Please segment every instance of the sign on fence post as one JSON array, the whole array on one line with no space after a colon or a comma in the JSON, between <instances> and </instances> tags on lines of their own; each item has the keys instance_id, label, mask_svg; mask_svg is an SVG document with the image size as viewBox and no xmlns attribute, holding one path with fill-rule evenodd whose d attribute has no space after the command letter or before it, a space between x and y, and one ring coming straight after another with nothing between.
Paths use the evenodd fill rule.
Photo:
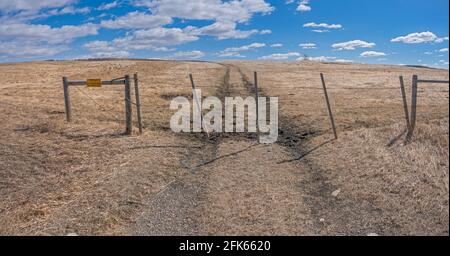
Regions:
<instances>
[{"instance_id":1,"label":"sign on fence post","mask_svg":"<svg viewBox=\"0 0 450 256\"><path fill-rule=\"evenodd\" d=\"M67 121L71 122L72 118L71 105L69 90L69 86L78 86L97 87L101 87L105 85L124 85L125 97L125 108L126 124L126 128L125 135L132 135L132 109L131 92L131 88L130 75L125 75L127 76L115 79L108 81L103 81L100 79L88 79L84 81L68 81L67 77L63 77L63 81L64 97L66 117ZM138 109L138 116L140 132L142 133L142 124L140 108L140 97L139 95L137 75L135 75L135 90L137 102L136 105Z\"/></svg>"},{"instance_id":2,"label":"sign on fence post","mask_svg":"<svg viewBox=\"0 0 450 256\"><path fill-rule=\"evenodd\" d=\"M87 82L86 80L87 87L92 88L101 88L102 86L102 80L100 79L87 79Z\"/></svg>"}]
</instances>

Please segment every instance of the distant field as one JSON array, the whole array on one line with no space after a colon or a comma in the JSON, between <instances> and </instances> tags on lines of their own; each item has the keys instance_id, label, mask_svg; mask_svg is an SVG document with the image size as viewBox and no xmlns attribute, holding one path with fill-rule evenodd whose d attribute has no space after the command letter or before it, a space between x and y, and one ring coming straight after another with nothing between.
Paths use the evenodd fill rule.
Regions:
<instances>
[{"instance_id":1,"label":"distant field","mask_svg":"<svg viewBox=\"0 0 450 256\"><path fill-rule=\"evenodd\" d=\"M64 235L69 233L101 235L347 235L449 235L449 217L449 89L448 85L422 85L419 90L418 127L413 141L405 146L402 138L395 140L406 129L398 76L404 75L410 96L411 76L415 74L427 79L449 79L449 71L411 67L303 62L231 62L217 63L131 60L47 62L0 64L3 79L0 89L0 235ZM172 97L192 95L188 74L192 73L204 96L252 96L253 71L258 71L261 91L264 96L280 97L280 135L278 143L271 145L259 145L254 134L216 134L211 138L197 134L175 134L170 130L169 123L172 112L169 107ZM73 80L92 78L110 79L138 73L140 78L144 129L144 135L123 136L124 122L123 88L116 86L99 89L71 88L73 123L65 123L62 77L66 76ZM319 74L325 74L339 135L339 140L333 140Z\"/></svg>"}]
</instances>

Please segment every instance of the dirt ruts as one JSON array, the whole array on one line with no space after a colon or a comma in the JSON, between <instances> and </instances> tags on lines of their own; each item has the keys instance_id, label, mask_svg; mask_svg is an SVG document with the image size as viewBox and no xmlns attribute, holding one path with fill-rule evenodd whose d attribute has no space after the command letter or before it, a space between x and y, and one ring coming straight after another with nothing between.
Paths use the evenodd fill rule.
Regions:
<instances>
[{"instance_id":1,"label":"dirt ruts","mask_svg":"<svg viewBox=\"0 0 450 256\"><path fill-rule=\"evenodd\" d=\"M148 201L148 207L130 229L130 233L140 235L271 235L352 234L359 235L377 231L381 233L383 228L378 229L372 225L368 226L360 216L361 212L376 219L379 210L367 203L333 197L331 193L337 189L327 180L325 171L319 168L306 156L314 150L305 146L307 141L316 133L307 127L296 127L280 112L280 130L278 143L271 145L259 145L256 134L242 133L226 133L214 134L208 139L205 134L179 135L188 137L196 143L201 143L201 149L190 149L179 165L186 170L186 174L169 184L159 193ZM237 65L221 64L224 68L224 74L220 81L221 85L214 95L222 98L228 96L248 96L254 94L254 86ZM262 89L260 95L267 96Z\"/></svg>"},{"instance_id":2,"label":"dirt ruts","mask_svg":"<svg viewBox=\"0 0 450 256\"><path fill-rule=\"evenodd\" d=\"M333 192L340 188L333 186L326 176L327 170L322 170L312 161L306 157L324 145L336 142L331 139L315 147L308 146L310 139L321 132L312 129L306 125L297 126L290 120L283 115L283 113L279 113L279 137L277 143L289 151L292 156L291 160L278 162L280 164L291 163L295 163L302 172L302 174L306 179L299 180L298 186L302 193L304 199L311 211L313 219L311 220L315 227L314 229L316 234L327 235L366 235L370 233L375 233L380 234L392 232L391 228L382 223L379 217L381 209L376 208L366 201L358 199L338 198L331 196ZM255 88L253 84L240 68L236 67L242 77L243 82L251 93L254 93ZM260 86L259 95L269 97Z\"/></svg>"}]
</instances>

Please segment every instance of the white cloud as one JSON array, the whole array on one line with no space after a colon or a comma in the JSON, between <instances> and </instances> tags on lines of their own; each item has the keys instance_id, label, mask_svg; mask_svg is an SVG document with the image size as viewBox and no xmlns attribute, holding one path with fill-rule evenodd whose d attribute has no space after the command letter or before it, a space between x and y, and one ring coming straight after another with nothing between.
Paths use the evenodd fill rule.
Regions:
<instances>
[{"instance_id":1,"label":"white cloud","mask_svg":"<svg viewBox=\"0 0 450 256\"><path fill-rule=\"evenodd\" d=\"M238 25L246 26L253 16L270 14L275 8L268 2L264 0L199 0L195 1L175 0L133 0L128 2L132 5L149 8L146 10L134 11L113 19L100 21L98 25L90 23L75 26L71 25L59 27L52 27L48 25L40 25L32 21L39 18L43 19L53 15L76 14L83 14L92 11L87 7L79 8L75 6L80 0L12 0L4 1L0 0L0 42L2 46L2 56L6 56L6 45L26 45L28 49L21 52L36 55L52 55L67 49L67 44L78 38L97 34L100 28L115 29L128 29L125 35L106 43L99 41L87 44L83 47L93 53L89 56L98 57L102 56L109 57L115 56L120 57L129 56L131 50L138 50L147 49L155 51L171 51L168 47L198 40L202 36L211 36L221 39L244 39L256 34L266 35L273 32L268 29L263 30L251 29L238 29ZM203 27L169 28L163 27L172 23L175 18L183 20L191 20L212 21L211 25L207 25ZM120 5L124 1L105 1L95 9L101 11L112 9ZM19 47L9 47L14 50ZM11 55L10 50L7 55Z\"/></svg>"},{"instance_id":2,"label":"white cloud","mask_svg":"<svg viewBox=\"0 0 450 256\"><path fill-rule=\"evenodd\" d=\"M438 43L441 43L445 41L449 41L449 37L441 37L443 38L439 38L434 42Z\"/></svg>"},{"instance_id":3,"label":"white cloud","mask_svg":"<svg viewBox=\"0 0 450 256\"><path fill-rule=\"evenodd\" d=\"M173 59L198 59L204 57L205 55L203 52L195 50L196 51L184 51L178 52L171 56L170 58Z\"/></svg>"},{"instance_id":4,"label":"white cloud","mask_svg":"<svg viewBox=\"0 0 450 256\"><path fill-rule=\"evenodd\" d=\"M119 4L118 1L113 1L115 2L105 3L101 4L97 9L102 11L105 10L109 10L115 8L120 5Z\"/></svg>"},{"instance_id":5,"label":"white cloud","mask_svg":"<svg viewBox=\"0 0 450 256\"><path fill-rule=\"evenodd\" d=\"M98 32L98 26L94 24L89 23L78 26L67 25L59 28L53 28L47 25L21 24L0 24L0 36L3 40L8 39L14 40L19 42L23 40L41 41L56 44L58 43L69 42L76 38L83 37L90 35L96 35Z\"/></svg>"},{"instance_id":6,"label":"white cloud","mask_svg":"<svg viewBox=\"0 0 450 256\"><path fill-rule=\"evenodd\" d=\"M345 59L337 59L333 62L340 63L353 63L354 61L353 60Z\"/></svg>"},{"instance_id":7,"label":"white cloud","mask_svg":"<svg viewBox=\"0 0 450 256\"><path fill-rule=\"evenodd\" d=\"M311 61L320 62L330 62L336 59L336 57L318 56L320 57L301 57L296 60L300 61L307 60Z\"/></svg>"},{"instance_id":8,"label":"white cloud","mask_svg":"<svg viewBox=\"0 0 450 256\"><path fill-rule=\"evenodd\" d=\"M128 57L132 54L131 53L116 46L109 42L105 41L92 41L83 45L83 47L90 51L92 53L89 55L81 57L84 59L95 58L123 58Z\"/></svg>"},{"instance_id":9,"label":"white cloud","mask_svg":"<svg viewBox=\"0 0 450 256\"><path fill-rule=\"evenodd\" d=\"M343 26L340 24L336 24L318 23L311 22L303 25L303 27L308 28L315 28L332 29L341 29Z\"/></svg>"},{"instance_id":10,"label":"white cloud","mask_svg":"<svg viewBox=\"0 0 450 256\"><path fill-rule=\"evenodd\" d=\"M46 57L53 56L62 52L69 50L68 44L77 38L98 34L98 25L89 23L78 25L66 25L59 27L54 27L33 23L30 21L40 18L45 18L54 15L81 14L85 14L91 11L89 7L78 8L73 6L78 0L44 0L40 1L20 0L10 0L8 1L0 1L0 55L12 58L25 58Z\"/></svg>"},{"instance_id":11,"label":"white cloud","mask_svg":"<svg viewBox=\"0 0 450 256\"><path fill-rule=\"evenodd\" d=\"M248 22L256 13L267 14L271 13L275 9L271 5L264 0L235 0L231 1L213 0L199 0L195 1L175 0L136 0L135 4L139 6L144 6L150 8L153 14L155 15L192 20L211 20L216 21L212 24L201 28L190 27L191 33L198 36L203 35L214 36L220 39L242 39L258 33L263 34L272 33L268 30L257 31L259 30L241 30L237 29L237 23L241 23Z\"/></svg>"},{"instance_id":12,"label":"white cloud","mask_svg":"<svg viewBox=\"0 0 450 256\"><path fill-rule=\"evenodd\" d=\"M167 16L154 15L143 13L144 12L134 11L136 12L131 12L114 20L106 20L101 22L101 26L105 28L114 29L120 29L124 28L133 29L138 29L153 28L158 27L172 23L172 18Z\"/></svg>"},{"instance_id":13,"label":"white cloud","mask_svg":"<svg viewBox=\"0 0 450 256\"><path fill-rule=\"evenodd\" d=\"M248 51L254 49L261 48L266 46L266 44L262 43L253 43L251 44L239 47L234 47L228 48L223 51L227 52L237 52Z\"/></svg>"},{"instance_id":14,"label":"white cloud","mask_svg":"<svg viewBox=\"0 0 450 256\"><path fill-rule=\"evenodd\" d=\"M437 36L433 33L429 31L426 32L414 33L409 34L405 36L402 36L392 39L391 42L399 42L409 44L432 43L432 42L437 43L441 43L449 39L448 38L448 37L441 38Z\"/></svg>"},{"instance_id":15,"label":"white cloud","mask_svg":"<svg viewBox=\"0 0 450 256\"><path fill-rule=\"evenodd\" d=\"M360 54L361 57L377 57L386 56L386 53L382 52L370 51L366 51Z\"/></svg>"},{"instance_id":16,"label":"white cloud","mask_svg":"<svg viewBox=\"0 0 450 256\"><path fill-rule=\"evenodd\" d=\"M299 44L299 48L300 47L303 49L315 49L317 48L316 44L312 43L301 43L303 44Z\"/></svg>"},{"instance_id":17,"label":"white cloud","mask_svg":"<svg viewBox=\"0 0 450 256\"><path fill-rule=\"evenodd\" d=\"M132 50L149 50L161 52L172 51L166 46L176 45L197 40L199 38L197 37L189 35L183 30L176 28L160 28L162 27L145 30L139 30L129 34L122 38L118 38L112 41L92 41L83 45L83 48L87 49L91 54L83 58L123 58L132 55L129 51ZM176 58L178 55L172 57ZM185 56L187 59L189 56ZM181 58L180 53L179 56Z\"/></svg>"},{"instance_id":18,"label":"white cloud","mask_svg":"<svg viewBox=\"0 0 450 256\"><path fill-rule=\"evenodd\" d=\"M83 48L87 49L91 54L81 58L121 58L128 57L132 55L129 51L130 50L148 49L157 52L166 52L174 50L163 46L158 46L157 47L158 43L152 42L152 43L145 41L132 41L136 39L133 37L129 38L121 38L111 41L97 41L99 40L89 42L83 45Z\"/></svg>"},{"instance_id":19,"label":"white cloud","mask_svg":"<svg viewBox=\"0 0 450 256\"><path fill-rule=\"evenodd\" d=\"M439 52L444 53L448 53L449 52L449 48L442 48L444 49L440 49Z\"/></svg>"},{"instance_id":20,"label":"white cloud","mask_svg":"<svg viewBox=\"0 0 450 256\"><path fill-rule=\"evenodd\" d=\"M32 10L37 11L46 8L53 8L66 6L73 3L75 3L79 0L3 0L1 1L0 2L0 12L6 12L26 10Z\"/></svg>"},{"instance_id":21,"label":"white cloud","mask_svg":"<svg viewBox=\"0 0 450 256\"><path fill-rule=\"evenodd\" d=\"M93 52L111 52L119 50L108 42L106 41L92 41L83 45L83 47Z\"/></svg>"},{"instance_id":22,"label":"white cloud","mask_svg":"<svg viewBox=\"0 0 450 256\"><path fill-rule=\"evenodd\" d=\"M257 49L260 48L262 48L266 46L266 44L262 43L251 43L253 44L246 45L239 47L233 47L227 48L219 53L219 56L222 57L246 57L239 54L242 52L244 52Z\"/></svg>"},{"instance_id":23,"label":"white cloud","mask_svg":"<svg viewBox=\"0 0 450 256\"><path fill-rule=\"evenodd\" d=\"M114 45L128 50L156 49L161 49L161 47L173 46L198 40L199 39L197 36L189 34L188 31L178 28L165 28L159 27L146 30L139 30L129 34L127 36L113 40Z\"/></svg>"},{"instance_id":24,"label":"white cloud","mask_svg":"<svg viewBox=\"0 0 450 256\"><path fill-rule=\"evenodd\" d=\"M312 10L312 9L309 5L309 0L301 0L298 7L297 6L297 11L304 12L308 12Z\"/></svg>"},{"instance_id":25,"label":"white cloud","mask_svg":"<svg viewBox=\"0 0 450 256\"><path fill-rule=\"evenodd\" d=\"M296 52L290 52L288 53L278 53L260 57L259 59L264 60L286 60L292 57L296 57L300 56L300 53Z\"/></svg>"},{"instance_id":26,"label":"white cloud","mask_svg":"<svg viewBox=\"0 0 450 256\"><path fill-rule=\"evenodd\" d=\"M316 30L312 30L312 32L319 33L326 33L331 31L327 30L324 30L314 29Z\"/></svg>"},{"instance_id":27,"label":"white cloud","mask_svg":"<svg viewBox=\"0 0 450 256\"><path fill-rule=\"evenodd\" d=\"M149 7L152 11L152 13L167 16L175 17L183 19L202 20L231 21L240 23L249 21L252 16L257 13L268 14L275 10L271 5L263 0L235 0L231 1L213 0L198 0L194 1L178 0L136 0L135 5Z\"/></svg>"},{"instance_id":28,"label":"white cloud","mask_svg":"<svg viewBox=\"0 0 450 256\"><path fill-rule=\"evenodd\" d=\"M228 58L233 57L242 58L247 57L243 55L239 52L222 52L218 54L219 57Z\"/></svg>"},{"instance_id":29,"label":"white cloud","mask_svg":"<svg viewBox=\"0 0 450 256\"><path fill-rule=\"evenodd\" d=\"M337 43L332 45L332 48L339 50L354 50L357 48L371 48L377 45L374 43L370 43L365 41L359 40L354 40L352 41L345 42L341 43Z\"/></svg>"},{"instance_id":30,"label":"white cloud","mask_svg":"<svg viewBox=\"0 0 450 256\"><path fill-rule=\"evenodd\" d=\"M279 43L274 44L270 45L270 47L274 48L278 48L283 47L283 44Z\"/></svg>"},{"instance_id":31,"label":"white cloud","mask_svg":"<svg viewBox=\"0 0 450 256\"><path fill-rule=\"evenodd\" d=\"M76 8L72 6L68 6L61 9L55 9L51 10L46 14L54 16L58 15L75 14L86 14L90 12L92 10L88 7L80 8Z\"/></svg>"},{"instance_id":32,"label":"white cloud","mask_svg":"<svg viewBox=\"0 0 450 256\"><path fill-rule=\"evenodd\" d=\"M87 55L80 57L80 59L84 59L101 58L126 58L131 56L132 55L130 52L126 51L116 51L112 52L97 52L90 54L92 55Z\"/></svg>"},{"instance_id":33,"label":"white cloud","mask_svg":"<svg viewBox=\"0 0 450 256\"><path fill-rule=\"evenodd\" d=\"M198 36L204 35L216 37L221 40L226 39L242 39L247 38L254 34L261 33L257 30L239 30L236 28L237 24L233 22L225 21L218 21L211 25L199 28L195 27L190 27L186 28L190 34Z\"/></svg>"},{"instance_id":34,"label":"white cloud","mask_svg":"<svg viewBox=\"0 0 450 256\"><path fill-rule=\"evenodd\" d=\"M305 60L317 62L328 62L345 63L351 63L354 61L345 59L339 59L335 57L324 56L321 56L317 57L301 57L296 60L300 61L304 61Z\"/></svg>"},{"instance_id":35,"label":"white cloud","mask_svg":"<svg viewBox=\"0 0 450 256\"><path fill-rule=\"evenodd\" d=\"M90 12L91 10L89 7L77 8L71 5L78 2L78 0L44 0L40 1L32 0L18 0L2 1L0 0L0 24L4 24L7 23L12 24L23 23L27 23L32 20L37 19L43 19L51 16L73 14L85 14Z\"/></svg>"},{"instance_id":36,"label":"white cloud","mask_svg":"<svg viewBox=\"0 0 450 256\"><path fill-rule=\"evenodd\" d=\"M0 42L0 56L3 56L7 58L25 58L46 57L53 56L62 52L68 49L63 46L44 45L31 42L22 42L20 43L12 41L12 42Z\"/></svg>"}]
</instances>

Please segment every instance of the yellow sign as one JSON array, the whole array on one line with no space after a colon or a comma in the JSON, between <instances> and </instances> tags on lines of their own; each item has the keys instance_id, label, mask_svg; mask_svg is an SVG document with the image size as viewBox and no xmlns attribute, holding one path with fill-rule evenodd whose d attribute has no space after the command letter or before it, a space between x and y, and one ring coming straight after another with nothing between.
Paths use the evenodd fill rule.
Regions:
<instances>
[{"instance_id":1,"label":"yellow sign","mask_svg":"<svg viewBox=\"0 0 450 256\"><path fill-rule=\"evenodd\" d=\"M102 83L101 79L87 79L87 87L96 87L94 88L102 87Z\"/></svg>"}]
</instances>

